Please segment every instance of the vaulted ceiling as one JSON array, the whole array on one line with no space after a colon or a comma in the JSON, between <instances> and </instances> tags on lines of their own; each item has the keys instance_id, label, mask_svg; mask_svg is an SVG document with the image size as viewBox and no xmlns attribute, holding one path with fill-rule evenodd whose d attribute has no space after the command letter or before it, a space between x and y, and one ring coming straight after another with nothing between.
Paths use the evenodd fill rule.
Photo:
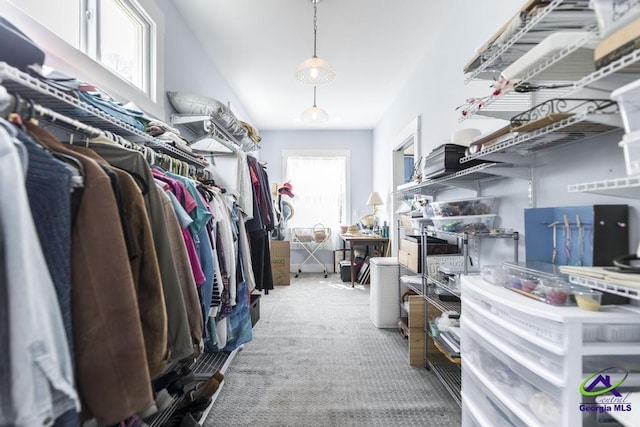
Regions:
<instances>
[{"instance_id":1,"label":"vaulted ceiling","mask_svg":"<svg viewBox=\"0 0 640 427\"><path fill-rule=\"evenodd\" d=\"M311 56L313 51L313 5L310 0L174 0L174 4L241 101L256 126L261 129L372 129L377 124L425 53L429 39L438 38L434 27L438 20L432 13L435 2L424 0L321 0L318 4L318 56L330 62L336 69L336 81L317 88L317 104L330 114L329 122L311 125L299 121L301 112L313 104L313 88L299 83L294 79L294 71L298 63Z\"/></svg>"}]
</instances>

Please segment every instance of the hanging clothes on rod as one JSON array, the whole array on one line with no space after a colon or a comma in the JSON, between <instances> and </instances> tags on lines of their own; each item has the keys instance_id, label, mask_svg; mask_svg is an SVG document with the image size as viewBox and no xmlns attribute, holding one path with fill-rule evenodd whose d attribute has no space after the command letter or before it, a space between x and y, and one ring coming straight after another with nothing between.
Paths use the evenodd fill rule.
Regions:
<instances>
[{"instance_id":1,"label":"hanging clothes on rod","mask_svg":"<svg viewBox=\"0 0 640 427\"><path fill-rule=\"evenodd\" d=\"M61 311L57 304L51 304L57 297L52 279L49 273L31 214L24 180L15 178L25 176L17 149L17 134L3 124L0 128L0 185L3 201L0 205L0 273L2 277L0 289L0 343L3 349L7 349L6 362L0 368L0 424L24 426L35 425L46 425L47 421L63 416L66 412L77 413L81 406L76 392L72 361ZM43 393L38 387L45 387L51 393Z\"/></svg>"},{"instance_id":2,"label":"hanging clothes on rod","mask_svg":"<svg viewBox=\"0 0 640 427\"><path fill-rule=\"evenodd\" d=\"M14 172L16 157L26 175L22 185L33 222L25 233L36 236L44 261L37 263L49 278L40 282L49 289L30 303L47 322L47 326L28 324L43 330L19 337L19 345L7 343L10 353L23 350L32 337L45 339L54 365L48 373L60 372L46 381L55 386L50 403L25 392L25 402L30 399L23 414L15 404L19 401L13 378L22 374L12 366L0 366L0 424L27 426L44 424L48 417L59 427L75 426L93 418L100 425L111 425L138 418L147 418L159 410L154 397L162 392L162 382L154 382L167 365L188 368L206 347L209 352L230 352L252 339L249 293L257 287L243 212L235 195L214 187L206 189L194 177L212 182L212 165L173 155L176 150L142 137L144 144L132 143L113 130L115 121L105 130L95 126L96 120L84 123L82 117L71 117L47 107L59 105L66 111L87 111L74 104L71 110L62 97L46 107L24 97L13 80L11 95L0 84L0 116L11 115L11 123L0 120L0 163L5 164L5 150L10 156ZM0 274L11 278L11 283L18 284L33 260L13 258L4 243L14 237L3 214L0 223ZM0 288L0 317L19 305L5 297L14 288ZM0 324L0 339L6 336L4 326L12 333L17 320ZM2 130L16 141L6 151ZM25 357L20 366L28 370L31 361ZM246 175L250 179L248 162L244 160ZM25 92L33 96L35 89L31 87ZM33 245L33 240L25 239L24 245ZM13 270L14 259L21 267ZM151 166L163 169L155 174ZM5 178L0 183L4 192Z\"/></svg>"}]
</instances>

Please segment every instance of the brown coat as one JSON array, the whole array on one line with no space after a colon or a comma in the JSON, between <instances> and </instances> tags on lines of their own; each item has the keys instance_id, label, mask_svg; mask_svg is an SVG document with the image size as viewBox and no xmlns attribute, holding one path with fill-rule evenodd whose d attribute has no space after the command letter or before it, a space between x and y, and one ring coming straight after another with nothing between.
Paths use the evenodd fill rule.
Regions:
<instances>
[{"instance_id":1,"label":"brown coat","mask_svg":"<svg viewBox=\"0 0 640 427\"><path fill-rule=\"evenodd\" d=\"M202 341L203 333L203 317L192 268L190 263L181 228L172 203L167 194L160 190L167 222L167 231L170 241L175 263L184 297L191 334L197 356L201 351L203 345Z\"/></svg>"},{"instance_id":2,"label":"brown coat","mask_svg":"<svg viewBox=\"0 0 640 427\"><path fill-rule=\"evenodd\" d=\"M114 424L150 406L153 401L136 295L115 199L109 178L96 162L71 150L47 131L29 122L27 126L31 136L55 151L74 157L82 164L84 172L84 185L72 232L72 314L77 384L83 407L83 417L94 416L100 424Z\"/></svg>"},{"instance_id":3,"label":"brown coat","mask_svg":"<svg viewBox=\"0 0 640 427\"><path fill-rule=\"evenodd\" d=\"M134 253L130 260L134 284L138 299L138 306L144 339L150 377L153 378L162 372L168 360L167 337L167 317L160 273L152 232L142 193L136 182L128 172L111 166L93 150L77 146L68 147L107 166L118 175L126 219L130 229Z\"/></svg>"},{"instance_id":4,"label":"brown coat","mask_svg":"<svg viewBox=\"0 0 640 427\"><path fill-rule=\"evenodd\" d=\"M144 181L148 191L144 196L146 209L150 219L163 286L168 322L168 342L171 361L181 360L193 356L194 352L185 302L176 268L169 238L163 204L158 190L154 184L154 178L147 162L141 153L116 145L111 142L99 142L107 139L99 137L91 141L90 148L96 152L112 165L124 170Z\"/></svg>"}]
</instances>

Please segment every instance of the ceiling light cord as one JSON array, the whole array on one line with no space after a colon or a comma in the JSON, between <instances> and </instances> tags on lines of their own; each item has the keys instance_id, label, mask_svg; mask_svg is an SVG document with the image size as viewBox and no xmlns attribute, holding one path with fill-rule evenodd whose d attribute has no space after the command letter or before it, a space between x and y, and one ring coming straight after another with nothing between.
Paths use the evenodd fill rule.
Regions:
<instances>
[{"instance_id":1,"label":"ceiling light cord","mask_svg":"<svg viewBox=\"0 0 640 427\"><path fill-rule=\"evenodd\" d=\"M317 87L315 85L314 88L314 92L313 103L313 107L317 107L316 98L316 91Z\"/></svg>"},{"instance_id":2,"label":"ceiling light cord","mask_svg":"<svg viewBox=\"0 0 640 427\"><path fill-rule=\"evenodd\" d=\"M317 1L314 1L314 16L313 21L314 25L313 44L313 58L317 58Z\"/></svg>"}]
</instances>

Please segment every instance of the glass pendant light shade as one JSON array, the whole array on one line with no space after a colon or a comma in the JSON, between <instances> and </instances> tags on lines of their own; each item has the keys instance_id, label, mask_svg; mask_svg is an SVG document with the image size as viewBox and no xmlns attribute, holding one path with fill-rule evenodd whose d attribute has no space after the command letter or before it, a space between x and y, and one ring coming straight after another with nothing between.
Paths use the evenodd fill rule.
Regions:
<instances>
[{"instance_id":1,"label":"glass pendant light shade","mask_svg":"<svg viewBox=\"0 0 640 427\"><path fill-rule=\"evenodd\" d=\"M317 94L317 90L315 86L314 87L313 102L312 106L304 110L301 116L301 120L308 123L322 123L328 121L329 117L328 113L323 109L317 106L316 99Z\"/></svg>"},{"instance_id":2,"label":"glass pendant light shade","mask_svg":"<svg viewBox=\"0 0 640 427\"><path fill-rule=\"evenodd\" d=\"M329 117L328 113L323 109L314 105L303 111L301 118L303 122L312 123L322 123L328 121Z\"/></svg>"},{"instance_id":3,"label":"glass pendant light shade","mask_svg":"<svg viewBox=\"0 0 640 427\"><path fill-rule=\"evenodd\" d=\"M335 70L331 64L324 60L314 56L304 61L297 66L295 73L295 77L298 82L303 84L316 86L332 82L335 78Z\"/></svg>"},{"instance_id":4,"label":"glass pendant light shade","mask_svg":"<svg viewBox=\"0 0 640 427\"><path fill-rule=\"evenodd\" d=\"M313 3L314 9L314 14L313 21L314 25L313 30L313 53L312 57L305 60L296 67L295 74L295 79L300 83L308 85L316 86L332 82L335 78L336 72L332 65L328 62L317 57L317 3L321 0L309 0Z\"/></svg>"}]
</instances>

